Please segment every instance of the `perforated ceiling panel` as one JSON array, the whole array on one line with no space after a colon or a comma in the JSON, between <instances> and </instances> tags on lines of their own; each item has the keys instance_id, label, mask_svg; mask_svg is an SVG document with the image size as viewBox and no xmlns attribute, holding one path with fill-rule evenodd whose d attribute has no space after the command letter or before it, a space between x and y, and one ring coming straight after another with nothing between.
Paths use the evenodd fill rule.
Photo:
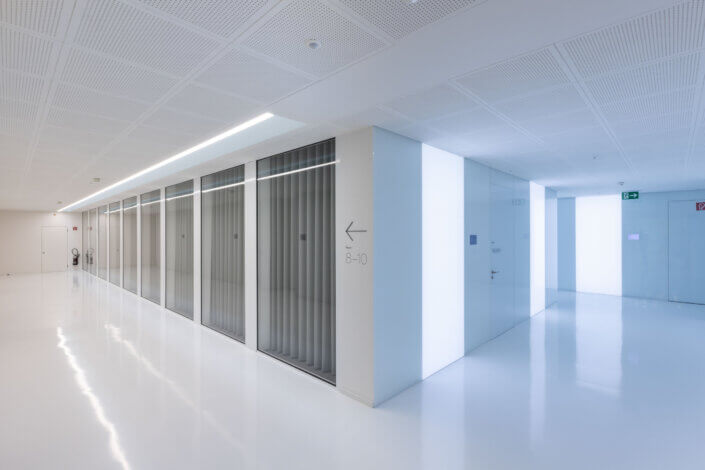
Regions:
<instances>
[{"instance_id":1,"label":"perforated ceiling panel","mask_svg":"<svg viewBox=\"0 0 705 470\"><path fill-rule=\"evenodd\" d=\"M60 83L57 87L54 96L54 106L74 111L83 112L108 117L112 117L116 119L133 120L137 118L146 111L149 105L143 102L130 99L121 98L87 88Z\"/></svg>"},{"instance_id":2,"label":"perforated ceiling panel","mask_svg":"<svg viewBox=\"0 0 705 470\"><path fill-rule=\"evenodd\" d=\"M77 44L132 62L161 71L181 76L189 72L200 62L216 49L218 43L214 41L180 26L170 23L129 5L113 0L103 0L88 3L88 7L84 14L75 40Z\"/></svg>"},{"instance_id":3,"label":"perforated ceiling panel","mask_svg":"<svg viewBox=\"0 0 705 470\"><path fill-rule=\"evenodd\" d=\"M564 85L520 97L495 103L493 107L510 118L518 121L522 121L533 118L549 115L559 114L587 108L585 101L573 85Z\"/></svg>"},{"instance_id":4,"label":"perforated ceiling panel","mask_svg":"<svg viewBox=\"0 0 705 470\"><path fill-rule=\"evenodd\" d=\"M41 91L45 81L40 78L4 69L0 70L0 97L20 100L24 101L37 102L42 98Z\"/></svg>"},{"instance_id":5,"label":"perforated ceiling panel","mask_svg":"<svg viewBox=\"0 0 705 470\"><path fill-rule=\"evenodd\" d=\"M166 103L166 106L179 110L196 114L228 123L235 123L246 118L254 117L255 105L240 98L199 86L194 85L190 85L177 94Z\"/></svg>"},{"instance_id":6,"label":"perforated ceiling panel","mask_svg":"<svg viewBox=\"0 0 705 470\"><path fill-rule=\"evenodd\" d=\"M699 0L679 4L667 9L662 10L576 38L565 43L565 47L581 75L588 77L646 62L703 48L705 37L705 2Z\"/></svg>"},{"instance_id":7,"label":"perforated ceiling panel","mask_svg":"<svg viewBox=\"0 0 705 470\"><path fill-rule=\"evenodd\" d=\"M49 125L87 131L95 133L109 134L117 134L125 129L130 125L129 121L124 121L100 117L92 114L88 114L67 110L60 108L51 108L47 117L46 123ZM105 137L106 144L109 137Z\"/></svg>"},{"instance_id":8,"label":"perforated ceiling panel","mask_svg":"<svg viewBox=\"0 0 705 470\"><path fill-rule=\"evenodd\" d=\"M559 64L548 49L544 49L467 75L458 79L458 83L476 94L481 98L489 102L493 102L521 95L557 85L567 84L569 80Z\"/></svg>"},{"instance_id":9,"label":"perforated ceiling panel","mask_svg":"<svg viewBox=\"0 0 705 470\"><path fill-rule=\"evenodd\" d=\"M366 20L395 39L399 39L425 26L451 14L461 9L481 2L483 0L425 0L414 2L402 0L339 0Z\"/></svg>"},{"instance_id":10,"label":"perforated ceiling panel","mask_svg":"<svg viewBox=\"0 0 705 470\"><path fill-rule=\"evenodd\" d=\"M27 29L44 35L53 36L56 34L60 18L60 13L63 7L64 0L32 0L14 1L4 0L0 2L0 21Z\"/></svg>"},{"instance_id":11,"label":"perforated ceiling panel","mask_svg":"<svg viewBox=\"0 0 705 470\"><path fill-rule=\"evenodd\" d=\"M320 76L324 75L351 63L385 46L384 42L334 11L322 2L315 0L295 0L280 11L245 41L248 47L309 73ZM319 41L321 46L317 49L311 49L307 43L313 39Z\"/></svg>"},{"instance_id":12,"label":"perforated ceiling panel","mask_svg":"<svg viewBox=\"0 0 705 470\"><path fill-rule=\"evenodd\" d=\"M418 92L414 94L400 97L386 104L386 106L408 117L418 120L424 120L436 118L464 110L471 107L477 106L477 103L460 92L447 85L442 85Z\"/></svg>"},{"instance_id":13,"label":"perforated ceiling panel","mask_svg":"<svg viewBox=\"0 0 705 470\"><path fill-rule=\"evenodd\" d=\"M24 72L40 75L44 75L47 71L53 45L51 41L4 27L0 26L0 67L17 70Z\"/></svg>"},{"instance_id":14,"label":"perforated ceiling panel","mask_svg":"<svg viewBox=\"0 0 705 470\"><path fill-rule=\"evenodd\" d=\"M177 83L176 79L147 69L117 61L113 59L74 48L70 53L61 78L65 81L119 96L131 97L151 102L160 98L172 87Z\"/></svg>"},{"instance_id":15,"label":"perforated ceiling panel","mask_svg":"<svg viewBox=\"0 0 705 470\"><path fill-rule=\"evenodd\" d=\"M666 93L641 97L629 100L610 103L601 107L602 113L608 121L613 122L638 119L644 118L653 115L665 115L674 114L685 111L693 111L695 106L696 92L695 88L688 88Z\"/></svg>"},{"instance_id":16,"label":"perforated ceiling panel","mask_svg":"<svg viewBox=\"0 0 705 470\"><path fill-rule=\"evenodd\" d=\"M452 115L428 122L429 126L442 133L465 134L472 132L479 132L503 126L505 122L490 112L483 108L475 108L468 110L453 114Z\"/></svg>"},{"instance_id":17,"label":"perforated ceiling panel","mask_svg":"<svg viewBox=\"0 0 705 470\"><path fill-rule=\"evenodd\" d=\"M246 53L242 51L236 50L225 56L203 72L196 80L201 83L241 96L260 102L271 102L302 87L311 82L311 80L300 75L289 71Z\"/></svg>"},{"instance_id":18,"label":"perforated ceiling panel","mask_svg":"<svg viewBox=\"0 0 705 470\"><path fill-rule=\"evenodd\" d=\"M219 131L223 130L227 123L211 119L166 108L161 108L152 114L142 122L144 125L191 135L197 136L209 136L216 135Z\"/></svg>"},{"instance_id":19,"label":"perforated ceiling panel","mask_svg":"<svg viewBox=\"0 0 705 470\"><path fill-rule=\"evenodd\" d=\"M183 0L138 0L143 3L195 25L214 34L225 37L231 36L261 9L269 4L274 3L273 0L238 0L236 4L229 0L211 0L205 1Z\"/></svg>"},{"instance_id":20,"label":"perforated ceiling panel","mask_svg":"<svg viewBox=\"0 0 705 470\"><path fill-rule=\"evenodd\" d=\"M673 89L686 88L695 86L698 81L698 69L700 61L700 54L690 54L659 62L601 76L587 82L586 85L598 103L602 104L617 101L632 99L651 94L667 92Z\"/></svg>"}]
</instances>

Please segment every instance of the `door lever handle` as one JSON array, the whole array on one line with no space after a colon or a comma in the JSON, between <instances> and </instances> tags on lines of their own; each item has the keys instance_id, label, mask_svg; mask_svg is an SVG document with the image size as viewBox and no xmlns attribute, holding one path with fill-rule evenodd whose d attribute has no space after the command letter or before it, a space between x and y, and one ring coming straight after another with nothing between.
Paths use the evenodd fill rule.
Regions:
<instances>
[{"instance_id":1,"label":"door lever handle","mask_svg":"<svg viewBox=\"0 0 705 470\"><path fill-rule=\"evenodd\" d=\"M499 271L491 270L491 279L494 279L494 275L498 273L499 273Z\"/></svg>"}]
</instances>

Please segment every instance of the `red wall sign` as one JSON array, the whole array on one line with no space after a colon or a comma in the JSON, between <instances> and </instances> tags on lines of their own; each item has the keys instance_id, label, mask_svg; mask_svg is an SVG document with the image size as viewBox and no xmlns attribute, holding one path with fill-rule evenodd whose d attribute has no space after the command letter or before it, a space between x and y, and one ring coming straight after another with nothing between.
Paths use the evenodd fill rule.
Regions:
<instances>
[{"instance_id":1,"label":"red wall sign","mask_svg":"<svg viewBox=\"0 0 705 470\"><path fill-rule=\"evenodd\" d=\"M705 211L705 202L696 202L696 211Z\"/></svg>"},{"instance_id":2,"label":"red wall sign","mask_svg":"<svg viewBox=\"0 0 705 470\"><path fill-rule=\"evenodd\" d=\"M77 226L73 226L73 231L77 231L78 229L78 227Z\"/></svg>"}]
</instances>

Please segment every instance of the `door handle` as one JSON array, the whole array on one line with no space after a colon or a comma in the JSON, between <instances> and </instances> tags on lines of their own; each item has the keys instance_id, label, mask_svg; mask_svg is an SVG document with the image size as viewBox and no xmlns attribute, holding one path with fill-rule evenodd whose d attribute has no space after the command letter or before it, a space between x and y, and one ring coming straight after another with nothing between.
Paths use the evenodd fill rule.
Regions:
<instances>
[{"instance_id":1,"label":"door handle","mask_svg":"<svg viewBox=\"0 0 705 470\"><path fill-rule=\"evenodd\" d=\"M491 279L494 279L494 275L498 273L499 273L499 271L491 270Z\"/></svg>"}]
</instances>

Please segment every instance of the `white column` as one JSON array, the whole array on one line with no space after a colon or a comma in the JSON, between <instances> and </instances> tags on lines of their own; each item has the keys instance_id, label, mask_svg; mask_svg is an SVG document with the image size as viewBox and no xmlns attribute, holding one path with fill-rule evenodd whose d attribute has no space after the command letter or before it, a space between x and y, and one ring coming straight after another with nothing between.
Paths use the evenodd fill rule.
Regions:
<instances>
[{"instance_id":1,"label":"white column","mask_svg":"<svg viewBox=\"0 0 705 470\"><path fill-rule=\"evenodd\" d=\"M106 282L110 284L110 252L111 248L110 231L110 203L106 203L106 216L105 214L106 222L106 255L105 253L106 261Z\"/></svg>"},{"instance_id":2,"label":"white column","mask_svg":"<svg viewBox=\"0 0 705 470\"><path fill-rule=\"evenodd\" d=\"M256 171L256 161L245 163L245 183L244 187L245 199L244 203L245 231L244 247L245 251L245 342L250 349L257 350L257 229L257 194Z\"/></svg>"},{"instance_id":3,"label":"white column","mask_svg":"<svg viewBox=\"0 0 705 470\"><path fill-rule=\"evenodd\" d=\"M201 179L198 177L193 180L193 213L194 217L193 226L193 238L194 242L193 263L193 299L194 303L193 310L193 319L197 324L201 325L201 279L201 215Z\"/></svg>"},{"instance_id":4,"label":"white column","mask_svg":"<svg viewBox=\"0 0 705 470\"><path fill-rule=\"evenodd\" d=\"M165 211L166 207L165 200L165 188L161 188L160 191L160 305L165 308L166 302L166 238L165 234L166 226L166 216Z\"/></svg>"},{"instance_id":5,"label":"white column","mask_svg":"<svg viewBox=\"0 0 705 470\"><path fill-rule=\"evenodd\" d=\"M137 246L136 244L137 254L137 295L140 296L142 295L141 281L142 264L141 259L141 204L140 195L137 195L137 206L136 210L137 218L137 228L136 232L137 240L136 238Z\"/></svg>"}]
</instances>

